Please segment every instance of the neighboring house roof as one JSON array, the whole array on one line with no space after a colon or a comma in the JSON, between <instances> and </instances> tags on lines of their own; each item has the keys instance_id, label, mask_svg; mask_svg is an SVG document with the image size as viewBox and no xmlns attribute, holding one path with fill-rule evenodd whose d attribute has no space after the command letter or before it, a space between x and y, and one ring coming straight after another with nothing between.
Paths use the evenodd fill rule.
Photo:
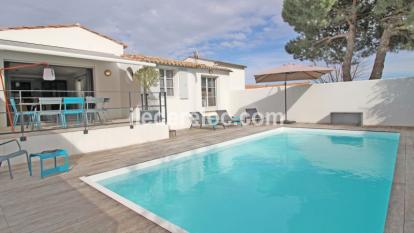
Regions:
<instances>
[{"instance_id":1,"label":"neighboring house roof","mask_svg":"<svg viewBox=\"0 0 414 233\"><path fill-rule=\"evenodd\" d=\"M97 35L112 41L121 45L125 48L127 47L127 44L124 43L114 39L108 36L102 34L90 29L83 26L78 23L74 24L59 24L53 25L33 26L22 26L14 27L0 28L0 31L15 30L20 30L35 29L39 29L58 28L65 28L76 27L81 28Z\"/></svg>"},{"instance_id":2,"label":"neighboring house roof","mask_svg":"<svg viewBox=\"0 0 414 233\"><path fill-rule=\"evenodd\" d=\"M278 87L284 87L284 84L268 84L264 85L252 84L246 84L245 87L247 89L254 89L261 88ZM298 83L288 83L287 86L297 86L310 85L310 83L308 82L300 82Z\"/></svg>"},{"instance_id":3,"label":"neighboring house roof","mask_svg":"<svg viewBox=\"0 0 414 233\"><path fill-rule=\"evenodd\" d=\"M221 71L232 72L230 71L232 70L217 66L210 66L203 64L186 61L172 59L159 57L157 56L152 56L137 54L126 54L122 57L129 59L146 62L154 63L160 65L174 66L181 67L199 69L217 70Z\"/></svg>"},{"instance_id":4,"label":"neighboring house roof","mask_svg":"<svg viewBox=\"0 0 414 233\"><path fill-rule=\"evenodd\" d=\"M231 63L223 61L216 60L203 58L195 58L192 56L191 56L186 59L189 59L202 60L212 62L216 64L217 66L221 66L234 68L243 69L247 68L247 66L239 64Z\"/></svg>"}]
</instances>

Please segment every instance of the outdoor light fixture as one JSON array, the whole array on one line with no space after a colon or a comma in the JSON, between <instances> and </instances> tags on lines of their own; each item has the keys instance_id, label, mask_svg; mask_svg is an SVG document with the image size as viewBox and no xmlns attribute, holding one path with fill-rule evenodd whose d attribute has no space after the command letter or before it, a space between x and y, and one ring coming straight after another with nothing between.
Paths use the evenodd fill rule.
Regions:
<instances>
[{"instance_id":1,"label":"outdoor light fixture","mask_svg":"<svg viewBox=\"0 0 414 233\"><path fill-rule=\"evenodd\" d=\"M104 75L108 77L111 76L112 73L110 69L106 69L104 72Z\"/></svg>"},{"instance_id":2,"label":"outdoor light fixture","mask_svg":"<svg viewBox=\"0 0 414 233\"><path fill-rule=\"evenodd\" d=\"M45 67L43 73L43 80L48 81L54 81L56 79L54 69L50 67Z\"/></svg>"}]
</instances>

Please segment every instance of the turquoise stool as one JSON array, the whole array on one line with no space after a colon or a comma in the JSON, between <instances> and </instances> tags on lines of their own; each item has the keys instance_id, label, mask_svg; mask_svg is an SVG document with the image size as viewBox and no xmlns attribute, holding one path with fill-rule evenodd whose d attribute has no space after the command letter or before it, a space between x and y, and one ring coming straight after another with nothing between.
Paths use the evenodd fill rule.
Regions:
<instances>
[{"instance_id":1,"label":"turquoise stool","mask_svg":"<svg viewBox=\"0 0 414 233\"><path fill-rule=\"evenodd\" d=\"M32 174L32 158L35 157L39 157L40 161L40 164L41 178L51 175L63 172L68 172L69 170L69 164L68 153L63 149L56 149L58 150L44 151L40 153L32 154L30 155L29 170L31 176ZM54 168L46 169L44 169L43 162L43 161L48 159L52 159L53 157L54 161ZM63 157L64 159L64 164L59 166L57 166L57 157Z\"/></svg>"}]
</instances>

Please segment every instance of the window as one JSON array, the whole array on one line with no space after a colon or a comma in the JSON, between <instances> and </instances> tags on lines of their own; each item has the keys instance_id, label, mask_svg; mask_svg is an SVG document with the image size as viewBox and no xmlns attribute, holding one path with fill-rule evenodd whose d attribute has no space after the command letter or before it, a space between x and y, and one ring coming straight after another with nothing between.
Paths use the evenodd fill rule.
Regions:
<instances>
[{"instance_id":1,"label":"window","mask_svg":"<svg viewBox=\"0 0 414 233\"><path fill-rule=\"evenodd\" d=\"M166 92L167 94L167 96L174 96L174 83L173 79L174 75L174 71L172 70L167 70L161 69L159 70L160 76L160 92Z\"/></svg>"},{"instance_id":2,"label":"window","mask_svg":"<svg viewBox=\"0 0 414 233\"><path fill-rule=\"evenodd\" d=\"M202 77L201 80L202 103L202 106L205 107L211 107L216 106L216 78L212 77Z\"/></svg>"}]
</instances>

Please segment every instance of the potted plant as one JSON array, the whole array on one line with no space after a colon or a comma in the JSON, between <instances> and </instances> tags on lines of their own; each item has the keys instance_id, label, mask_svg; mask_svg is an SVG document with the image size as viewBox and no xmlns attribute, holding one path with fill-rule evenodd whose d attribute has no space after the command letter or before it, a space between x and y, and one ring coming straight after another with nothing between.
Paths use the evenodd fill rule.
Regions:
<instances>
[{"instance_id":1,"label":"potted plant","mask_svg":"<svg viewBox=\"0 0 414 233\"><path fill-rule=\"evenodd\" d=\"M145 66L134 73L134 79L139 81L141 84L143 89L142 102L143 104L140 116L141 120L141 122L149 120L150 121L155 121L156 119L156 115L158 115L160 111L156 110L149 110L148 101L148 93L151 87L158 83L159 78L159 74L158 70L152 67Z\"/></svg>"}]
</instances>

